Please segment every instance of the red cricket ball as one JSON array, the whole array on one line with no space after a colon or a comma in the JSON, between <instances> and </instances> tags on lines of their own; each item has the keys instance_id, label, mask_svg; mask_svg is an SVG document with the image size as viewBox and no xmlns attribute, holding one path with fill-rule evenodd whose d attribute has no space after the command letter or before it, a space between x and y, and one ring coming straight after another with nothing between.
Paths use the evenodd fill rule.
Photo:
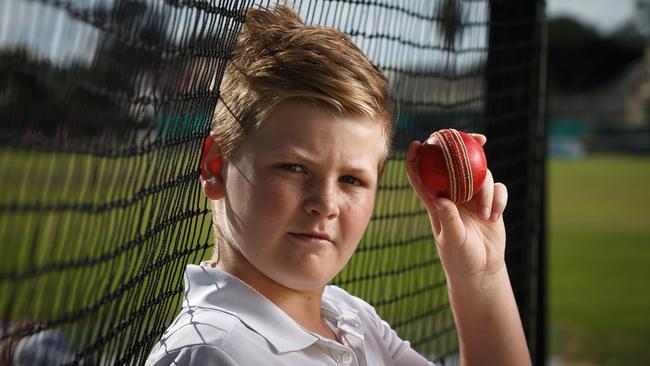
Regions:
<instances>
[{"instance_id":1,"label":"red cricket ball","mask_svg":"<svg viewBox=\"0 0 650 366\"><path fill-rule=\"evenodd\" d=\"M452 129L443 129L432 134L418 149L416 153L416 163L419 176L426 190L431 197L443 196L457 203L468 202L475 193L479 191L486 175L487 169L486 158L482 146L472 137L466 133Z\"/></svg>"}]
</instances>

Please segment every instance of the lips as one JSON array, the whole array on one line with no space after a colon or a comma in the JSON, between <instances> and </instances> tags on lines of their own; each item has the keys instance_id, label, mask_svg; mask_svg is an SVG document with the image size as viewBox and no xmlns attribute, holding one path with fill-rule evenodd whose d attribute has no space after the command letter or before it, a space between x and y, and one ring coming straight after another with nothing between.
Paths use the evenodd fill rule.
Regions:
<instances>
[{"instance_id":1,"label":"lips","mask_svg":"<svg viewBox=\"0 0 650 366\"><path fill-rule=\"evenodd\" d=\"M332 242L331 238L327 233L317 232L291 232L289 234L299 239L304 241L315 242Z\"/></svg>"}]
</instances>

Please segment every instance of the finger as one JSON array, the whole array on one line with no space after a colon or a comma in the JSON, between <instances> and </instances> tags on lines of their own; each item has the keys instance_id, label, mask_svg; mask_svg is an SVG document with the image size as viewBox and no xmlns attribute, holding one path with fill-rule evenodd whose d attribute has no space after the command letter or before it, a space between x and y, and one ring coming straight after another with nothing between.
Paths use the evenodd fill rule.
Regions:
<instances>
[{"instance_id":1,"label":"finger","mask_svg":"<svg viewBox=\"0 0 650 366\"><path fill-rule=\"evenodd\" d=\"M470 133L469 135L475 139L479 144L483 146L487 141L487 137L485 135L476 133Z\"/></svg>"},{"instance_id":2,"label":"finger","mask_svg":"<svg viewBox=\"0 0 650 366\"><path fill-rule=\"evenodd\" d=\"M442 247L450 243L455 243L456 245L463 246L466 239L466 230L457 207L451 200L441 197L434 199L434 203L441 228L437 238L442 237L444 240L438 240L438 244Z\"/></svg>"},{"instance_id":3,"label":"finger","mask_svg":"<svg viewBox=\"0 0 650 366\"><path fill-rule=\"evenodd\" d=\"M430 201L429 197L423 188L419 176L417 166L417 151L421 144L419 141L413 141L409 146L407 153L406 159L407 163L407 176L411 185L417 194L421 199L425 201Z\"/></svg>"},{"instance_id":4,"label":"finger","mask_svg":"<svg viewBox=\"0 0 650 366\"><path fill-rule=\"evenodd\" d=\"M417 150L422 143L416 140L411 142L407 151L407 155L406 158L407 162L412 163L410 162L415 162L416 158L416 154Z\"/></svg>"},{"instance_id":5,"label":"finger","mask_svg":"<svg viewBox=\"0 0 650 366\"><path fill-rule=\"evenodd\" d=\"M499 220L503 213L507 205L508 195L507 188L504 184L500 183L494 183L494 197L493 199L490 220L495 222Z\"/></svg>"},{"instance_id":6,"label":"finger","mask_svg":"<svg viewBox=\"0 0 650 366\"><path fill-rule=\"evenodd\" d=\"M493 205L494 185L493 177L490 170L488 169L486 174L485 179L479 191L474 196L472 199L472 202L477 211L477 215L482 218L486 220L490 219Z\"/></svg>"},{"instance_id":7,"label":"finger","mask_svg":"<svg viewBox=\"0 0 650 366\"><path fill-rule=\"evenodd\" d=\"M432 199L426 191L420 181L417 166L417 150L421 144L419 141L413 141L410 145L407 154L406 159L407 177L411 186L414 190L416 194L424 204L430 217L431 224L435 234L438 235L440 231L440 226L435 207L433 204Z\"/></svg>"}]
</instances>

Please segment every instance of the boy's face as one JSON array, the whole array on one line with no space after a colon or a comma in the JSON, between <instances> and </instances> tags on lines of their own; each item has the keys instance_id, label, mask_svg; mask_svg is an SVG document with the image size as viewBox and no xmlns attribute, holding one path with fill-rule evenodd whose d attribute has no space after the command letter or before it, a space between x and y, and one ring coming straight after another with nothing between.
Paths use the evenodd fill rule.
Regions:
<instances>
[{"instance_id":1,"label":"boy's face","mask_svg":"<svg viewBox=\"0 0 650 366\"><path fill-rule=\"evenodd\" d=\"M224 165L225 209L228 228L224 231L231 233L231 243L257 270L279 284L295 290L311 290L323 286L336 275L349 260L364 233L372 213L377 185L379 161L384 152L384 139L380 123L363 120L339 118L327 112L302 103L288 102L277 107L259 130L250 134Z\"/></svg>"}]
</instances>

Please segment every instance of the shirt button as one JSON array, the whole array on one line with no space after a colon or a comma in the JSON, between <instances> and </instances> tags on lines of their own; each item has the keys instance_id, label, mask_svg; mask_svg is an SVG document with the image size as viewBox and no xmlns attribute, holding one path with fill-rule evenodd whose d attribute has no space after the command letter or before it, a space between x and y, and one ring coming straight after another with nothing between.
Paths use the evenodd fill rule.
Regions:
<instances>
[{"instance_id":1,"label":"shirt button","mask_svg":"<svg viewBox=\"0 0 650 366\"><path fill-rule=\"evenodd\" d=\"M352 361L352 355L348 352L346 352L342 354L342 356L341 361L346 365L350 365Z\"/></svg>"}]
</instances>

